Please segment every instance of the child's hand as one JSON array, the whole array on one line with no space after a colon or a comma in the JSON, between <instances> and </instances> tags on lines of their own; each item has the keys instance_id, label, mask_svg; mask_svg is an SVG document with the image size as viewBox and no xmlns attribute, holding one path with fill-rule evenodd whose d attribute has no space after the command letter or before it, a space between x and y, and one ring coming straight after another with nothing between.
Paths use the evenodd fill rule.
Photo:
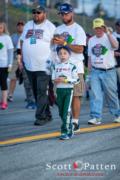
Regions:
<instances>
[{"instance_id":1,"label":"child's hand","mask_svg":"<svg viewBox=\"0 0 120 180\"><path fill-rule=\"evenodd\" d=\"M64 77L60 77L54 80L55 84L64 83L65 82L65 78Z\"/></svg>"}]
</instances>

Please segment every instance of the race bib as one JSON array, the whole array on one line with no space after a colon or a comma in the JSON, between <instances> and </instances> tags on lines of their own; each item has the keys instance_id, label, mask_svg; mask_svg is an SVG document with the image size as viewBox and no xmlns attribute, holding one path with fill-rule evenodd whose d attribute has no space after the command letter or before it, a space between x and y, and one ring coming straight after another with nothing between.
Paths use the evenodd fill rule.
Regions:
<instances>
[{"instance_id":1,"label":"race bib","mask_svg":"<svg viewBox=\"0 0 120 180\"><path fill-rule=\"evenodd\" d=\"M36 37L34 35L30 37L30 44L36 44Z\"/></svg>"}]
</instances>

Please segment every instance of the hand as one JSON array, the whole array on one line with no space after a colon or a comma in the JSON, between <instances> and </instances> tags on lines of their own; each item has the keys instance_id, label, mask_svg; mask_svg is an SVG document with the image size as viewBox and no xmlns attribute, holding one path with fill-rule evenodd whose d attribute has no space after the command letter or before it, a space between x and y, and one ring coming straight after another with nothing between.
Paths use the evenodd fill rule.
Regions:
<instances>
[{"instance_id":1,"label":"hand","mask_svg":"<svg viewBox=\"0 0 120 180\"><path fill-rule=\"evenodd\" d=\"M12 65L9 65L8 68L8 72L10 73L12 69Z\"/></svg>"},{"instance_id":2,"label":"hand","mask_svg":"<svg viewBox=\"0 0 120 180\"><path fill-rule=\"evenodd\" d=\"M18 65L19 70L22 71L23 69L23 63L21 62L19 62Z\"/></svg>"},{"instance_id":3,"label":"hand","mask_svg":"<svg viewBox=\"0 0 120 180\"><path fill-rule=\"evenodd\" d=\"M115 57L120 57L120 52L114 52Z\"/></svg>"},{"instance_id":4,"label":"hand","mask_svg":"<svg viewBox=\"0 0 120 180\"><path fill-rule=\"evenodd\" d=\"M65 41L64 37L58 36L60 37L55 37L52 39L52 43L55 44L59 45L63 45Z\"/></svg>"},{"instance_id":5,"label":"hand","mask_svg":"<svg viewBox=\"0 0 120 180\"><path fill-rule=\"evenodd\" d=\"M64 83L65 82L65 78L64 77L60 77L54 80L55 84Z\"/></svg>"},{"instance_id":6,"label":"hand","mask_svg":"<svg viewBox=\"0 0 120 180\"><path fill-rule=\"evenodd\" d=\"M19 70L22 70L23 69L22 56L21 55L17 55L17 59L18 65Z\"/></svg>"},{"instance_id":7,"label":"hand","mask_svg":"<svg viewBox=\"0 0 120 180\"><path fill-rule=\"evenodd\" d=\"M106 33L108 34L112 34L113 32L113 31L112 27L106 27Z\"/></svg>"}]
</instances>

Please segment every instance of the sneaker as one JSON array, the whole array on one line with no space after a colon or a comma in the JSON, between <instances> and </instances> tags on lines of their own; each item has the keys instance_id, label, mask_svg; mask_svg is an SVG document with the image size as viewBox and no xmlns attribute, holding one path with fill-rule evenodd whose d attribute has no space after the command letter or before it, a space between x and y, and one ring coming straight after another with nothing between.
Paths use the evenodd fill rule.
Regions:
<instances>
[{"instance_id":1,"label":"sneaker","mask_svg":"<svg viewBox=\"0 0 120 180\"><path fill-rule=\"evenodd\" d=\"M88 122L88 124L96 125L100 125L101 123L101 119L99 118L92 118L94 119L90 119Z\"/></svg>"},{"instance_id":2,"label":"sneaker","mask_svg":"<svg viewBox=\"0 0 120 180\"><path fill-rule=\"evenodd\" d=\"M34 125L38 126L42 126L46 124L47 122L48 124L48 120L46 119L40 119L42 120L36 119L34 123Z\"/></svg>"},{"instance_id":3,"label":"sneaker","mask_svg":"<svg viewBox=\"0 0 120 180\"><path fill-rule=\"evenodd\" d=\"M9 102L13 102L13 98L10 94L7 99L8 99Z\"/></svg>"},{"instance_id":4,"label":"sneaker","mask_svg":"<svg viewBox=\"0 0 120 180\"><path fill-rule=\"evenodd\" d=\"M30 103L29 103L24 107L27 109L35 109L36 108L36 104L32 102Z\"/></svg>"},{"instance_id":5,"label":"sneaker","mask_svg":"<svg viewBox=\"0 0 120 180\"><path fill-rule=\"evenodd\" d=\"M120 123L120 116L119 116L115 118L114 121L116 123Z\"/></svg>"},{"instance_id":6,"label":"sneaker","mask_svg":"<svg viewBox=\"0 0 120 180\"><path fill-rule=\"evenodd\" d=\"M73 125L73 130L74 132L78 132L80 129L79 128L79 124L78 124L74 122Z\"/></svg>"},{"instance_id":7,"label":"sneaker","mask_svg":"<svg viewBox=\"0 0 120 180\"><path fill-rule=\"evenodd\" d=\"M48 115L46 119L48 120L46 121L52 121L53 120L51 115L50 115L49 116Z\"/></svg>"},{"instance_id":8,"label":"sneaker","mask_svg":"<svg viewBox=\"0 0 120 180\"><path fill-rule=\"evenodd\" d=\"M2 103L1 106L2 111L3 110L7 109L8 105L7 103Z\"/></svg>"},{"instance_id":9,"label":"sneaker","mask_svg":"<svg viewBox=\"0 0 120 180\"><path fill-rule=\"evenodd\" d=\"M65 134L61 134L60 138L58 139L62 140L66 140L70 139L69 135Z\"/></svg>"},{"instance_id":10,"label":"sneaker","mask_svg":"<svg viewBox=\"0 0 120 180\"><path fill-rule=\"evenodd\" d=\"M71 133L68 135L70 139L71 138L74 136L74 133Z\"/></svg>"}]
</instances>

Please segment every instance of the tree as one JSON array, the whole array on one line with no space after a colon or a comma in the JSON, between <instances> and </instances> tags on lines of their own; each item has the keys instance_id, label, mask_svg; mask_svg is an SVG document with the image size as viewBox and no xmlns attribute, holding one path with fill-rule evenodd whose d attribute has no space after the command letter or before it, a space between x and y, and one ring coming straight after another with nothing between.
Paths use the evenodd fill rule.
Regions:
<instances>
[{"instance_id":1,"label":"tree","mask_svg":"<svg viewBox=\"0 0 120 180\"><path fill-rule=\"evenodd\" d=\"M107 18L108 17L108 13L104 8L101 3L98 3L98 4L93 11L93 15L97 17Z\"/></svg>"}]
</instances>

